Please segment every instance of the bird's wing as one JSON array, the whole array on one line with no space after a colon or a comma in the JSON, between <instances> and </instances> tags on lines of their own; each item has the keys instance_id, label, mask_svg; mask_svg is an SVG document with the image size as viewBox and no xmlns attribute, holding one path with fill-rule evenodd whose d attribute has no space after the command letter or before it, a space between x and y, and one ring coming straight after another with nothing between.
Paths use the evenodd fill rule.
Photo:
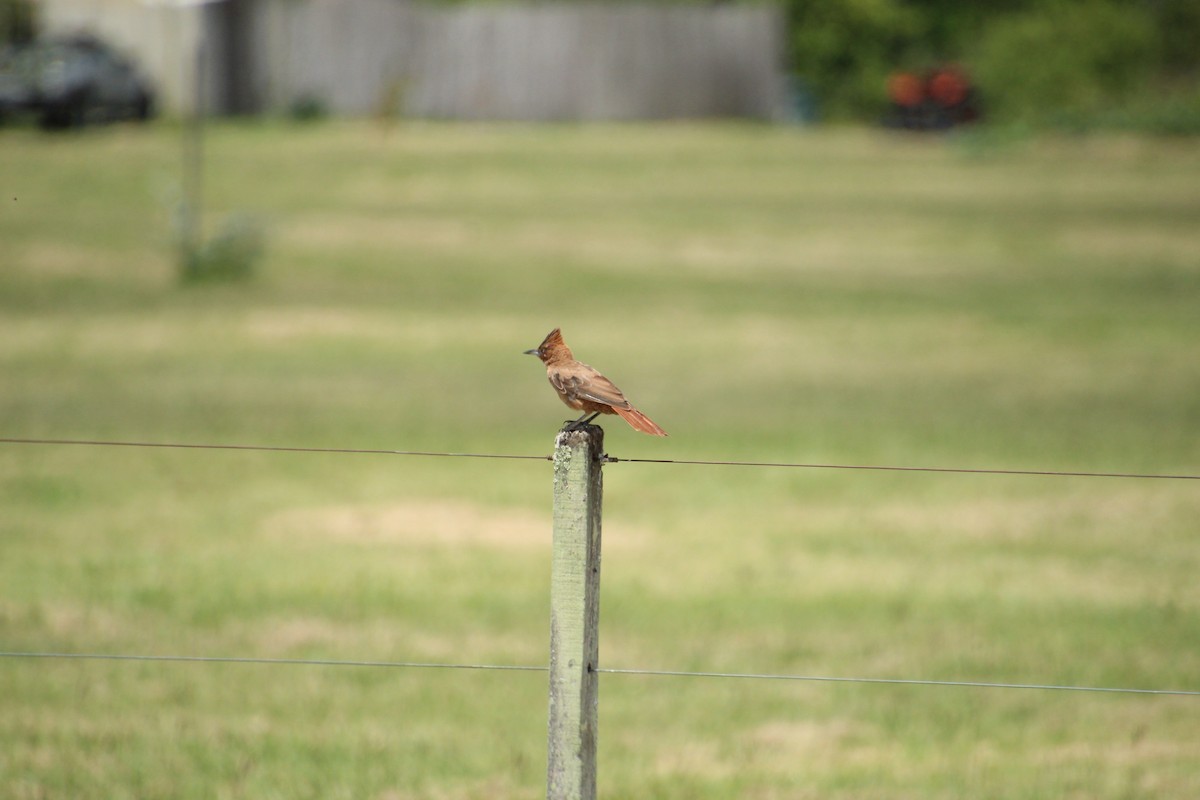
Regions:
<instances>
[{"instance_id":1,"label":"bird's wing","mask_svg":"<svg viewBox=\"0 0 1200 800\"><path fill-rule=\"evenodd\" d=\"M550 382L560 393L573 398L588 400L616 407L626 408L631 407L620 390L609 380L589 365L579 364L580 369L576 369L557 371L549 376Z\"/></svg>"}]
</instances>

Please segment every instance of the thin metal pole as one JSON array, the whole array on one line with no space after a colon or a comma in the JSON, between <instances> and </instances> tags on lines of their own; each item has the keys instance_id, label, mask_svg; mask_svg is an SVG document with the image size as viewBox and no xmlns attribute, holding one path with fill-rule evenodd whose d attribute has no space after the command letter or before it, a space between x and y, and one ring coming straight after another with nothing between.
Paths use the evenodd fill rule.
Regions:
<instances>
[{"instance_id":1,"label":"thin metal pole","mask_svg":"<svg viewBox=\"0 0 1200 800\"><path fill-rule=\"evenodd\" d=\"M199 268L198 260L203 240L203 182L204 162L203 141L204 137L206 49L204 21L202 16L199 21L199 32L191 63L192 70L191 79L192 100L190 112L185 118L183 124L183 195L181 207L180 236L182 267L186 277L195 278Z\"/></svg>"}]
</instances>

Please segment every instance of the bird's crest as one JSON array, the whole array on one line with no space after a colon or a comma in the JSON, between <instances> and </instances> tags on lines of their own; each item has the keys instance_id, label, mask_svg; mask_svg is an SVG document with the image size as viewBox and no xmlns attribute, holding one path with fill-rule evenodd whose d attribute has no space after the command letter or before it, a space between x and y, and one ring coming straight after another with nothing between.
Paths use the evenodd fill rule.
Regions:
<instances>
[{"instance_id":1,"label":"bird's crest","mask_svg":"<svg viewBox=\"0 0 1200 800\"><path fill-rule=\"evenodd\" d=\"M539 354L543 361L547 361L561 359L569 359L573 358L571 351L564 341L559 328L555 328L547 335L537 349Z\"/></svg>"}]
</instances>

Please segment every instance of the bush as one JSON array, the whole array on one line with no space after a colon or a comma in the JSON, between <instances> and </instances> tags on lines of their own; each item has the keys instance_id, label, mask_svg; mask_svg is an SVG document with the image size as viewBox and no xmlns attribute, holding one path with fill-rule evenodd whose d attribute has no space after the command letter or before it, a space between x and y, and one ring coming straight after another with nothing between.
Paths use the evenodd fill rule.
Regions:
<instances>
[{"instance_id":1,"label":"bush","mask_svg":"<svg viewBox=\"0 0 1200 800\"><path fill-rule=\"evenodd\" d=\"M218 233L209 240L192 249L185 248L182 254L181 277L184 283L244 281L252 277L265 248L265 235L261 223L253 216L235 213L227 217Z\"/></svg>"},{"instance_id":2,"label":"bush","mask_svg":"<svg viewBox=\"0 0 1200 800\"><path fill-rule=\"evenodd\" d=\"M28 0L0 0L0 47L8 43L17 43L28 42L34 38L37 32L36 19L32 2Z\"/></svg>"},{"instance_id":3,"label":"bush","mask_svg":"<svg viewBox=\"0 0 1200 800\"><path fill-rule=\"evenodd\" d=\"M293 99L288 109L288 115L294 122L312 122L326 119L329 115L327 104L318 95L306 93Z\"/></svg>"},{"instance_id":4,"label":"bush","mask_svg":"<svg viewBox=\"0 0 1200 800\"><path fill-rule=\"evenodd\" d=\"M1079 128L1100 128L1164 136L1191 136L1200 135L1200 89L1193 88L1189 91L1174 91L1164 90L1140 96L1126 105L1079 121Z\"/></svg>"},{"instance_id":5,"label":"bush","mask_svg":"<svg viewBox=\"0 0 1200 800\"><path fill-rule=\"evenodd\" d=\"M1108 113L1131 97L1135 89L1144 88L1156 70L1158 57L1154 21L1142 7L1099 1L1072 4L1056 3L993 21L987 28L981 46L973 61L975 75L987 101L991 118L1006 121L1054 122L1060 120L1083 120Z\"/></svg>"},{"instance_id":6,"label":"bush","mask_svg":"<svg viewBox=\"0 0 1200 800\"><path fill-rule=\"evenodd\" d=\"M843 117L876 117L883 110L885 99L883 88L887 77L914 42L920 38L923 28L922 16L918 11L900 0L793 0L789 9L793 71L815 93L822 116Z\"/></svg>"},{"instance_id":7,"label":"bush","mask_svg":"<svg viewBox=\"0 0 1200 800\"><path fill-rule=\"evenodd\" d=\"M1157 0L1151 5L1156 15L1161 45L1163 66L1168 73L1177 76L1191 75L1194 79L1200 67L1200 49L1197 45L1200 40L1200 4L1193 0Z\"/></svg>"}]
</instances>

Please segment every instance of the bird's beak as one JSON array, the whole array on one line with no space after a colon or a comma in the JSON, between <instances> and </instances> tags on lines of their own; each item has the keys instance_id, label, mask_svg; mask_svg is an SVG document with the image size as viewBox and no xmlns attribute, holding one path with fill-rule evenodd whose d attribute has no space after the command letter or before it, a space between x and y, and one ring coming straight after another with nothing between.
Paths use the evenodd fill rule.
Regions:
<instances>
[{"instance_id":1,"label":"bird's beak","mask_svg":"<svg viewBox=\"0 0 1200 800\"><path fill-rule=\"evenodd\" d=\"M523 354L527 354L536 356L540 357L541 354L539 349L536 348L524 351L523 350Z\"/></svg>"}]
</instances>

